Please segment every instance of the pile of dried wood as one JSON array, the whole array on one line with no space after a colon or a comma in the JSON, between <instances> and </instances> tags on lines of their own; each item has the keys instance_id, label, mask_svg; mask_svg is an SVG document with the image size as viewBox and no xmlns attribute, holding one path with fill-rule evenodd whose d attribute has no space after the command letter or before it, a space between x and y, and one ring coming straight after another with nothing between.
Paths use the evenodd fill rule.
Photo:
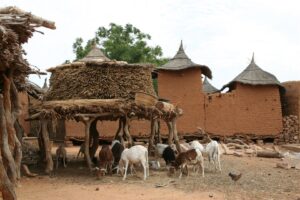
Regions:
<instances>
[{"instance_id":1,"label":"pile of dried wood","mask_svg":"<svg viewBox=\"0 0 300 200\"><path fill-rule=\"evenodd\" d=\"M45 100L56 100L79 99L117 99L121 98L125 99L134 97L135 92L144 92L148 94L156 96L152 83L151 74L153 67L152 65L128 64L122 62L112 61L106 62L75 62L47 70L52 73L50 80L50 88L45 96Z\"/></svg>"},{"instance_id":2,"label":"pile of dried wood","mask_svg":"<svg viewBox=\"0 0 300 200\"><path fill-rule=\"evenodd\" d=\"M283 116L283 130L279 136L278 141L280 143L299 143L300 141L299 123L298 117L294 115Z\"/></svg>"},{"instance_id":3,"label":"pile of dried wood","mask_svg":"<svg viewBox=\"0 0 300 200\"><path fill-rule=\"evenodd\" d=\"M240 157L246 156L253 156L269 158L282 158L283 156L282 152L279 151L278 146L273 145L272 148L265 146L264 146L262 141L260 141L256 144L252 143L247 144L240 140L236 139L235 139L231 142L226 144L221 142L221 146L220 144L222 150L225 155L232 155Z\"/></svg>"},{"instance_id":4,"label":"pile of dried wood","mask_svg":"<svg viewBox=\"0 0 300 200\"><path fill-rule=\"evenodd\" d=\"M33 164L37 164L40 159L39 152L39 148L35 146L28 142L24 141L22 143L22 156L23 156L22 160L22 164L30 165Z\"/></svg>"}]
</instances>

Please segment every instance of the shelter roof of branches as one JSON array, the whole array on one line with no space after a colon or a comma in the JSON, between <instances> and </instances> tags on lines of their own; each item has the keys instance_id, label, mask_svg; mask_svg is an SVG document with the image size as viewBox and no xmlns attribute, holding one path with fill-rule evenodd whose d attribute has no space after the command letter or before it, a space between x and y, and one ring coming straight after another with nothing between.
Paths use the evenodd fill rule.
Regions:
<instances>
[{"instance_id":1,"label":"shelter roof of branches","mask_svg":"<svg viewBox=\"0 0 300 200\"><path fill-rule=\"evenodd\" d=\"M0 47L1 51L0 56L0 71L3 73L8 73L8 71L11 71L13 78L18 90L25 90L26 88L25 79L28 74L37 73L39 72L29 67L29 64L23 57L24 50L22 49L21 44L26 43L36 30L37 27L44 27L52 29L55 29L55 25L54 22L48 21L24 11L16 7L6 7L4 8L0 8ZM3 83L1 78L0 83L2 88Z\"/></svg>"}]
</instances>

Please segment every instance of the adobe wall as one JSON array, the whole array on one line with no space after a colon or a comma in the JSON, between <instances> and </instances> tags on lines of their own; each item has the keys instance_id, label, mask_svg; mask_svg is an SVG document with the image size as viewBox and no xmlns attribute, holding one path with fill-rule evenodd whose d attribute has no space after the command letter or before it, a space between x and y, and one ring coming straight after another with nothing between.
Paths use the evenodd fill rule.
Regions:
<instances>
[{"instance_id":1,"label":"adobe wall","mask_svg":"<svg viewBox=\"0 0 300 200\"><path fill-rule=\"evenodd\" d=\"M158 93L161 98L169 99L171 103L178 106L183 109L183 116L180 117L177 122L177 128L179 134L186 133L193 133L197 131L197 127L204 127L204 95L202 89L201 70L198 68L193 68L184 70L176 71L168 71L160 70L158 78ZM162 133L167 134L167 129L165 123L162 123Z\"/></svg>"},{"instance_id":2,"label":"adobe wall","mask_svg":"<svg viewBox=\"0 0 300 200\"><path fill-rule=\"evenodd\" d=\"M288 81L290 82L285 82L281 84L286 88L286 92L284 96L285 104L284 115L294 115L298 116L298 119L300 119L300 81Z\"/></svg>"},{"instance_id":3,"label":"adobe wall","mask_svg":"<svg viewBox=\"0 0 300 200\"><path fill-rule=\"evenodd\" d=\"M278 87L274 86L253 86L241 84L237 84L236 89L229 93L209 95L205 97L205 111L206 115L205 124L206 131L218 135L222 135L229 136L227 135L241 134L270 135L278 135L282 130L282 117L280 97Z\"/></svg>"},{"instance_id":4,"label":"adobe wall","mask_svg":"<svg viewBox=\"0 0 300 200\"><path fill-rule=\"evenodd\" d=\"M219 135L230 135L235 132L236 132L236 96L235 91L232 92L223 94L217 93L209 95L206 95L205 102L205 131L209 133L213 133Z\"/></svg>"},{"instance_id":5,"label":"adobe wall","mask_svg":"<svg viewBox=\"0 0 300 200\"><path fill-rule=\"evenodd\" d=\"M19 92L18 95L19 95L19 99L21 107L21 115L19 117L19 121L24 130L25 135L27 135L30 131L30 122L24 120L29 117L29 103L28 94L25 92Z\"/></svg>"},{"instance_id":6,"label":"adobe wall","mask_svg":"<svg viewBox=\"0 0 300 200\"><path fill-rule=\"evenodd\" d=\"M97 125L97 129L100 134L101 139L102 138L110 138L114 137L118 128L118 121L98 121ZM76 137L83 138L85 135L85 127L83 123L81 122L77 122L74 120L68 120L70 121L65 121L66 137ZM141 137L150 135L150 121L144 120L135 120L131 122L131 124L130 131L132 136L137 136Z\"/></svg>"}]
</instances>

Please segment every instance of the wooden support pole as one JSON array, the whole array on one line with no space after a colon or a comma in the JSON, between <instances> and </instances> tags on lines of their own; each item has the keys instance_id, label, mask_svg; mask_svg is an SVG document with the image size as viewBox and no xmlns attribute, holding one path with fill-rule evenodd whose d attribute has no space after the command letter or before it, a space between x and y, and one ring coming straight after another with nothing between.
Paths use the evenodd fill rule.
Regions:
<instances>
[{"instance_id":1,"label":"wooden support pole","mask_svg":"<svg viewBox=\"0 0 300 200\"><path fill-rule=\"evenodd\" d=\"M6 200L13 200L17 199L13 184L10 181L7 175L6 170L4 166L3 160L1 154L1 148L0 150L0 184L0 191L2 194L2 198Z\"/></svg>"},{"instance_id":2,"label":"wooden support pole","mask_svg":"<svg viewBox=\"0 0 300 200\"><path fill-rule=\"evenodd\" d=\"M172 123L168 121L166 121L166 122L168 129L168 143L169 145L173 144L173 134Z\"/></svg>"},{"instance_id":3,"label":"wooden support pole","mask_svg":"<svg viewBox=\"0 0 300 200\"><path fill-rule=\"evenodd\" d=\"M153 152L152 150L155 148L154 145L155 127L155 119L151 119L151 131L149 140L148 151L148 152L151 156L151 152Z\"/></svg>"},{"instance_id":4,"label":"wooden support pole","mask_svg":"<svg viewBox=\"0 0 300 200\"><path fill-rule=\"evenodd\" d=\"M5 115L3 96L0 93L0 140L2 155L4 159L4 166L9 169L7 169L9 178L12 184L15 185L17 184L17 175L15 162L11 150L10 152L9 142L9 138L7 130L7 125Z\"/></svg>"},{"instance_id":5,"label":"wooden support pole","mask_svg":"<svg viewBox=\"0 0 300 200\"><path fill-rule=\"evenodd\" d=\"M83 121L85 125L85 150L84 152L87 164L89 169L92 170L92 163L89 151L90 133L90 128L91 124L94 119L94 118L85 117L84 116Z\"/></svg>"},{"instance_id":6,"label":"wooden support pole","mask_svg":"<svg viewBox=\"0 0 300 200\"><path fill-rule=\"evenodd\" d=\"M124 132L126 136L128 143L129 146L127 147L129 147L133 146L133 140L130 134L129 128L130 126L130 121L129 117L125 116L123 120L124 120L124 127L123 125L124 129Z\"/></svg>"},{"instance_id":7,"label":"wooden support pole","mask_svg":"<svg viewBox=\"0 0 300 200\"><path fill-rule=\"evenodd\" d=\"M0 145L0 181L0 191L2 194L3 199L12 200L17 199L14 187L15 182L11 181L7 174L7 165L5 165L1 156L7 154L7 151L6 153L1 150L9 150L8 142L8 138L6 130L6 123L4 114L3 101L3 97L4 96L0 95ZM14 181L16 181L17 176L15 170L11 172L14 173L14 177L10 178ZM10 170L14 167L10 165L9 160L8 159L7 163L8 161L9 170ZM10 160L14 165L14 161L12 155L10 156Z\"/></svg>"},{"instance_id":8,"label":"wooden support pole","mask_svg":"<svg viewBox=\"0 0 300 200\"><path fill-rule=\"evenodd\" d=\"M92 141L91 147L90 150L90 156L91 158L95 157L95 154L99 146L99 133L97 129L97 119L96 119L91 123L90 130L90 141Z\"/></svg>"},{"instance_id":9,"label":"wooden support pole","mask_svg":"<svg viewBox=\"0 0 300 200\"><path fill-rule=\"evenodd\" d=\"M155 128L155 144L158 143L162 143L162 141L160 131L160 121L161 120L157 119L155 121L154 127L155 126L154 130Z\"/></svg>"},{"instance_id":10,"label":"wooden support pole","mask_svg":"<svg viewBox=\"0 0 300 200\"><path fill-rule=\"evenodd\" d=\"M124 140L123 136L124 132L124 124L122 119L121 118L120 116L119 120L119 124L118 129L115 136L115 139L120 141L123 146L124 146Z\"/></svg>"},{"instance_id":11,"label":"wooden support pole","mask_svg":"<svg viewBox=\"0 0 300 200\"><path fill-rule=\"evenodd\" d=\"M175 117L172 121L172 128L174 137L174 141L176 145L176 147L179 153L181 152L181 147L180 147L178 135L177 130L176 122L176 118Z\"/></svg>"},{"instance_id":12,"label":"wooden support pole","mask_svg":"<svg viewBox=\"0 0 300 200\"><path fill-rule=\"evenodd\" d=\"M49 174L53 171L53 163L51 151L51 148L49 136L47 124L48 124L46 119L42 119L41 124L42 122L42 137L45 151L46 165L45 171L48 175Z\"/></svg>"}]
</instances>

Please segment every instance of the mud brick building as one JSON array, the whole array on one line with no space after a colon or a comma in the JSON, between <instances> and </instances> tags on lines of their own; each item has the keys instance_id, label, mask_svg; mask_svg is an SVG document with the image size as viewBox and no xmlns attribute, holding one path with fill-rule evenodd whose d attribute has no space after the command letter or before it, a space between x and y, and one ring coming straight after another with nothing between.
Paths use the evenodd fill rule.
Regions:
<instances>
[{"instance_id":1,"label":"mud brick building","mask_svg":"<svg viewBox=\"0 0 300 200\"><path fill-rule=\"evenodd\" d=\"M246 69L230 82L221 89L229 88L228 93L221 93L209 94L205 96L205 128L207 132L218 135L230 135L239 134L256 135L270 137L277 135L282 131L282 117L281 96L284 90L282 86L275 76L263 70L258 66L256 64L253 57Z\"/></svg>"}]
</instances>

